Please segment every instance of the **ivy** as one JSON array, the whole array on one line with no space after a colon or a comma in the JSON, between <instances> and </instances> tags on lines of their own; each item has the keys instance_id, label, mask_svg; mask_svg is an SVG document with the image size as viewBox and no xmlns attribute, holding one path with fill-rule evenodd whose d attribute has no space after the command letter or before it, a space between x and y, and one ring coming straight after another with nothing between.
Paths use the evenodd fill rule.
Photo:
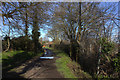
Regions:
<instances>
[{"instance_id":1,"label":"ivy","mask_svg":"<svg viewBox=\"0 0 120 80\"><path fill-rule=\"evenodd\" d=\"M99 44L100 43L102 48L101 52L105 54L109 54L113 49L114 47L114 43L107 40L107 38L100 38Z\"/></svg>"},{"instance_id":2,"label":"ivy","mask_svg":"<svg viewBox=\"0 0 120 80\"><path fill-rule=\"evenodd\" d=\"M116 57L118 58L114 58L113 60L115 68L116 73L117 72L120 72L120 57Z\"/></svg>"}]
</instances>

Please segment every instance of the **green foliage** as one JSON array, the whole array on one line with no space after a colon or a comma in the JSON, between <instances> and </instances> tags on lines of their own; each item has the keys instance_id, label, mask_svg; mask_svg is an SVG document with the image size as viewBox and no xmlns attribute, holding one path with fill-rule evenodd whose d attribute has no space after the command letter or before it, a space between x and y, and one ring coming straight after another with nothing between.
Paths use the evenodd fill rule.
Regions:
<instances>
[{"instance_id":1,"label":"green foliage","mask_svg":"<svg viewBox=\"0 0 120 80\"><path fill-rule=\"evenodd\" d=\"M110 42L106 39L108 38L100 38L100 41L99 41L101 45L102 49L102 51L101 49L102 53L108 54L112 51L114 47L114 43L112 42Z\"/></svg>"},{"instance_id":2,"label":"green foliage","mask_svg":"<svg viewBox=\"0 0 120 80\"><path fill-rule=\"evenodd\" d=\"M60 50L56 50L52 48L48 48L54 51L54 53L56 53L58 57L62 57L56 60L57 71L58 70L64 77L65 78L76 78L76 77L67 65L67 64L71 62L71 60L68 56L68 55L64 53L64 52ZM59 54L58 55L58 53L59 53Z\"/></svg>"},{"instance_id":3,"label":"green foliage","mask_svg":"<svg viewBox=\"0 0 120 80\"><path fill-rule=\"evenodd\" d=\"M33 44L32 40L29 40L31 39L24 37L26 36L19 36L21 37L11 39L11 47L9 48L12 48L14 50L19 50L32 51L33 49ZM27 43L26 44L26 42L27 42ZM26 47L27 47L27 48L26 49Z\"/></svg>"},{"instance_id":4,"label":"green foliage","mask_svg":"<svg viewBox=\"0 0 120 80\"><path fill-rule=\"evenodd\" d=\"M69 54L69 48L70 50L69 44L65 44L61 43L63 44L55 44L54 47L56 49L60 49L58 50L64 51L64 52Z\"/></svg>"},{"instance_id":5,"label":"green foliage","mask_svg":"<svg viewBox=\"0 0 120 80\"><path fill-rule=\"evenodd\" d=\"M99 80L103 80L101 79L108 80L110 79L109 76L107 76L99 75L98 78L96 74L96 78Z\"/></svg>"},{"instance_id":6,"label":"green foliage","mask_svg":"<svg viewBox=\"0 0 120 80\"><path fill-rule=\"evenodd\" d=\"M36 39L36 36L34 40L29 39L29 37L26 37L26 36L19 36L19 37L15 37L15 38L10 39L10 50L24 50L24 51L34 51L35 50L35 48L40 51L43 51L41 49L42 47L41 44L38 42L38 39ZM3 51L7 49L8 42L6 41L6 38L2 41L2 49L3 49ZM36 43L34 44L34 43ZM36 45L35 45L36 44Z\"/></svg>"},{"instance_id":7,"label":"green foliage","mask_svg":"<svg viewBox=\"0 0 120 80\"><path fill-rule=\"evenodd\" d=\"M113 58L114 54L113 52L115 51L113 51L115 48L115 43L113 42L108 41L107 38L104 37L99 39L101 40L99 41L101 45L101 53L103 54L100 54L101 58L100 56L101 61L100 64L104 64L99 67L103 69L102 70L107 74L107 76L103 75L101 71L101 74L98 76L101 78L110 78L110 75L114 74L115 70L114 72L114 68L113 63L114 61L115 68L118 72L118 62L119 62L118 58L116 58L114 59ZM112 58L113 59L113 61L112 63Z\"/></svg>"},{"instance_id":8,"label":"green foliage","mask_svg":"<svg viewBox=\"0 0 120 80\"><path fill-rule=\"evenodd\" d=\"M77 70L77 67L80 66L80 65L76 63L76 62L71 60L69 56L68 58L68 55L64 52L60 50L52 49L54 48L48 48L54 51L54 54L55 52L57 56L61 58L56 59L56 63L57 69L60 73L64 75L65 78L74 78L75 80L75 77L77 80L78 76L76 78L76 74L77 75L79 75L79 78L92 78L89 74L80 69L81 70ZM76 69L76 72L73 71L73 68ZM77 73L78 71L79 73L80 74ZM75 66L76 66L76 67L75 68Z\"/></svg>"},{"instance_id":9,"label":"green foliage","mask_svg":"<svg viewBox=\"0 0 120 80\"><path fill-rule=\"evenodd\" d=\"M27 60L30 59L35 56L39 56L43 54L44 53L40 53L36 55L32 52L26 52L21 50L19 51L11 51L2 53L2 64L3 70L7 70L7 71L13 68L18 66Z\"/></svg>"},{"instance_id":10,"label":"green foliage","mask_svg":"<svg viewBox=\"0 0 120 80\"><path fill-rule=\"evenodd\" d=\"M34 51L35 48L40 51L41 51L42 46L41 45L36 39L32 40L28 38L30 37L22 36L18 36L20 37L15 37L9 40L10 42L10 50L19 50L30 51ZM2 42L2 49L3 51L7 49L8 43L6 40L6 36L5 38ZM34 45L34 41L36 44L37 45Z\"/></svg>"},{"instance_id":11,"label":"green foliage","mask_svg":"<svg viewBox=\"0 0 120 80\"><path fill-rule=\"evenodd\" d=\"M116 73L117 72L120 72L120 56L118 57L113 59L114 64L115 68Z\"/></svg>"},{"instance_id":12,"label":"green foliage","mask_svg":"<svg viewBox=\"0 0 120 80\"><path fill-rule=\"evenodd\" d=\"M58 69L58 72L59 70L62 74L63 72L64 77L67 78L76 78L74 74L72 72L67 65L69 62L70 64L70 60L71 61L69 57L65 56L62 52L59 56L63 56L62 57L56 60L56 65Z\"/></svg>"}]
</instances>

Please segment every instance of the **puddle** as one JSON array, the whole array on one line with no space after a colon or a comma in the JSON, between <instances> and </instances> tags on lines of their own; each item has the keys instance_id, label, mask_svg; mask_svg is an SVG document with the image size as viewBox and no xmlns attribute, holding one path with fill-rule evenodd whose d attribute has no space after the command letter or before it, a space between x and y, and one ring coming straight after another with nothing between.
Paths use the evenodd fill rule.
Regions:
<instances>
[{"instance_id":1,"label":"puddle","mask_svg":"<svg viewBox=\"0 0 120 80\"><path fill-rule=\"evenodd\" d=\"M54 57L40 57L40 59L54 59Z\"/></svg>"}]
</instances>

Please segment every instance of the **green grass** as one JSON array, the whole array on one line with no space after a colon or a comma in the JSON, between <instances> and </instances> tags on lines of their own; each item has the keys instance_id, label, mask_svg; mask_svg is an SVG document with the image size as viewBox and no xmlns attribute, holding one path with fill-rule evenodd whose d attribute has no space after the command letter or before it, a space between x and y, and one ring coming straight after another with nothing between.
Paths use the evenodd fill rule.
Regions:
<instances>
[{"instance_id":1,"label":"green grass","mask_svg":"<svg viewBox=\"0 0 120 80\"><path fill-rule=\"evenodd\" d=\"M56 53L57 56L61 57L57 59L56 62L57 69L64 76L64 78L92 78L89 74L80 69L80 70L77 70L77 68L76 67L80 67L80 65L74 61L73 62L67 54L60 50L57 50L52 48L48 48L48 49L51 49L53 52ZM76 72L79 72L79 77L76 77L76 73L73 72L72 68L73 68L74 65L74 69L76 69L77 71ZM77 66L75 67L75 66Z\"/></svg>"},{"instance_id":2,"label":"green grass","mask_svg":"<svg viewBox=\"0 0 120 80\"><path fill-rule=\"evenodd\" d=\"M25 61L30 59L34 57L35 56L40 56L43 54L41 53L35 55L33 52L17 51L10 51L8 52L2 53L2 66L3 70L8 71L14 68L15 67L19 66L20 65L25 62Z\"/></svg>"},{"instance_id":3,"label":"green grass","mask_svg":"<svg viewBox=\"0 0 120 80\"><path fill-rule=\"evenodd\" d=\"M9 59L7 58L12 57L17 54L20 53L25 52L23 51L10 51L8 52L3 52L2 55L2 59Z\"/></svg>"},{"instance_id":4,"label":"green grass","mask_svg":"<svg viewBox=\"0 0 120 80\"><path fill-rule=\"evenodd\" d=\"M57 69L64 77L65 78L77 78L67 65L67 64L71 62L71 59L67 56L69 55L67 55L63 52L59 50L55 50L52 48L47 48L53 50L53 52L57 54L57 56L61 57L62 58L58 58L56 61L56 65Z\"/></svg>"},{"instance_id":5,"label":"green grass","mask_svg":"<svg viewBox=\"0 0 120 80\"><path fill-rule=\"evenodd\" d=\"M71 62L70 58L66 55L63 53L59 54L58 56L62 57L56 60L56 64L58 71L62 73L63 74L65 78L76 78L76 77L67 65L67 64Z\"/></svg>"}]
</instances>

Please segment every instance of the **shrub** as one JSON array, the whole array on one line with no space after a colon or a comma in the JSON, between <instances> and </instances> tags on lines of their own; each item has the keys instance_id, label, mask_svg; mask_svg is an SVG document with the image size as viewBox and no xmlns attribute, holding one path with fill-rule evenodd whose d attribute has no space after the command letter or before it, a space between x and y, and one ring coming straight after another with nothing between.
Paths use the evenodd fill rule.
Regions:
<instances>
[{"instance_id":1,"label":"shrub","mask_svg":"<svg viewBox=\"0 0 120 80\"><path fill-rule=\"evenodd\" d=\"M34 44L32 40L27 37L23 36L19 36L21 37L11 39L11 46L10 47L14 50L20 50L29 51L33 51L34 49ZM35 47L39 50L41 50L42 47L40 43L37 44L39 45Z\"/></svg>"},{"instance_id":2,"label":"shrub","mask_svg":"<svg viewBox=\"0 0 120 80\"><path fill-rule=\"evenodd\" d=\"M110 42L106 39L108 38L102 38L101 37L100 42L102 48L101 52L107 54L108 54L112 51L114 47L114 43L112 42Z\"/></svg>"},{"instance_id":3,"label":"shrub","mask_svg":"<svg viewBox=\"0 0 120 80\"><path fill-rule=\"evenodd\" d=\"M2 43L2 51L6 50L7 46L7 41L3 40Z\"/></svg>"},{"instance_id":4,"label":"shrub","mask_svg":"<svg viewBox=\"0 0 120 80\"><path fill-rule=\"evenodd\" d=\"M116 72L120 72L120 56L113 59L113 60L115 68L115 70ZM119 54L120 54L120 53L119 52Z\"/></svg>"}]
</instances>

